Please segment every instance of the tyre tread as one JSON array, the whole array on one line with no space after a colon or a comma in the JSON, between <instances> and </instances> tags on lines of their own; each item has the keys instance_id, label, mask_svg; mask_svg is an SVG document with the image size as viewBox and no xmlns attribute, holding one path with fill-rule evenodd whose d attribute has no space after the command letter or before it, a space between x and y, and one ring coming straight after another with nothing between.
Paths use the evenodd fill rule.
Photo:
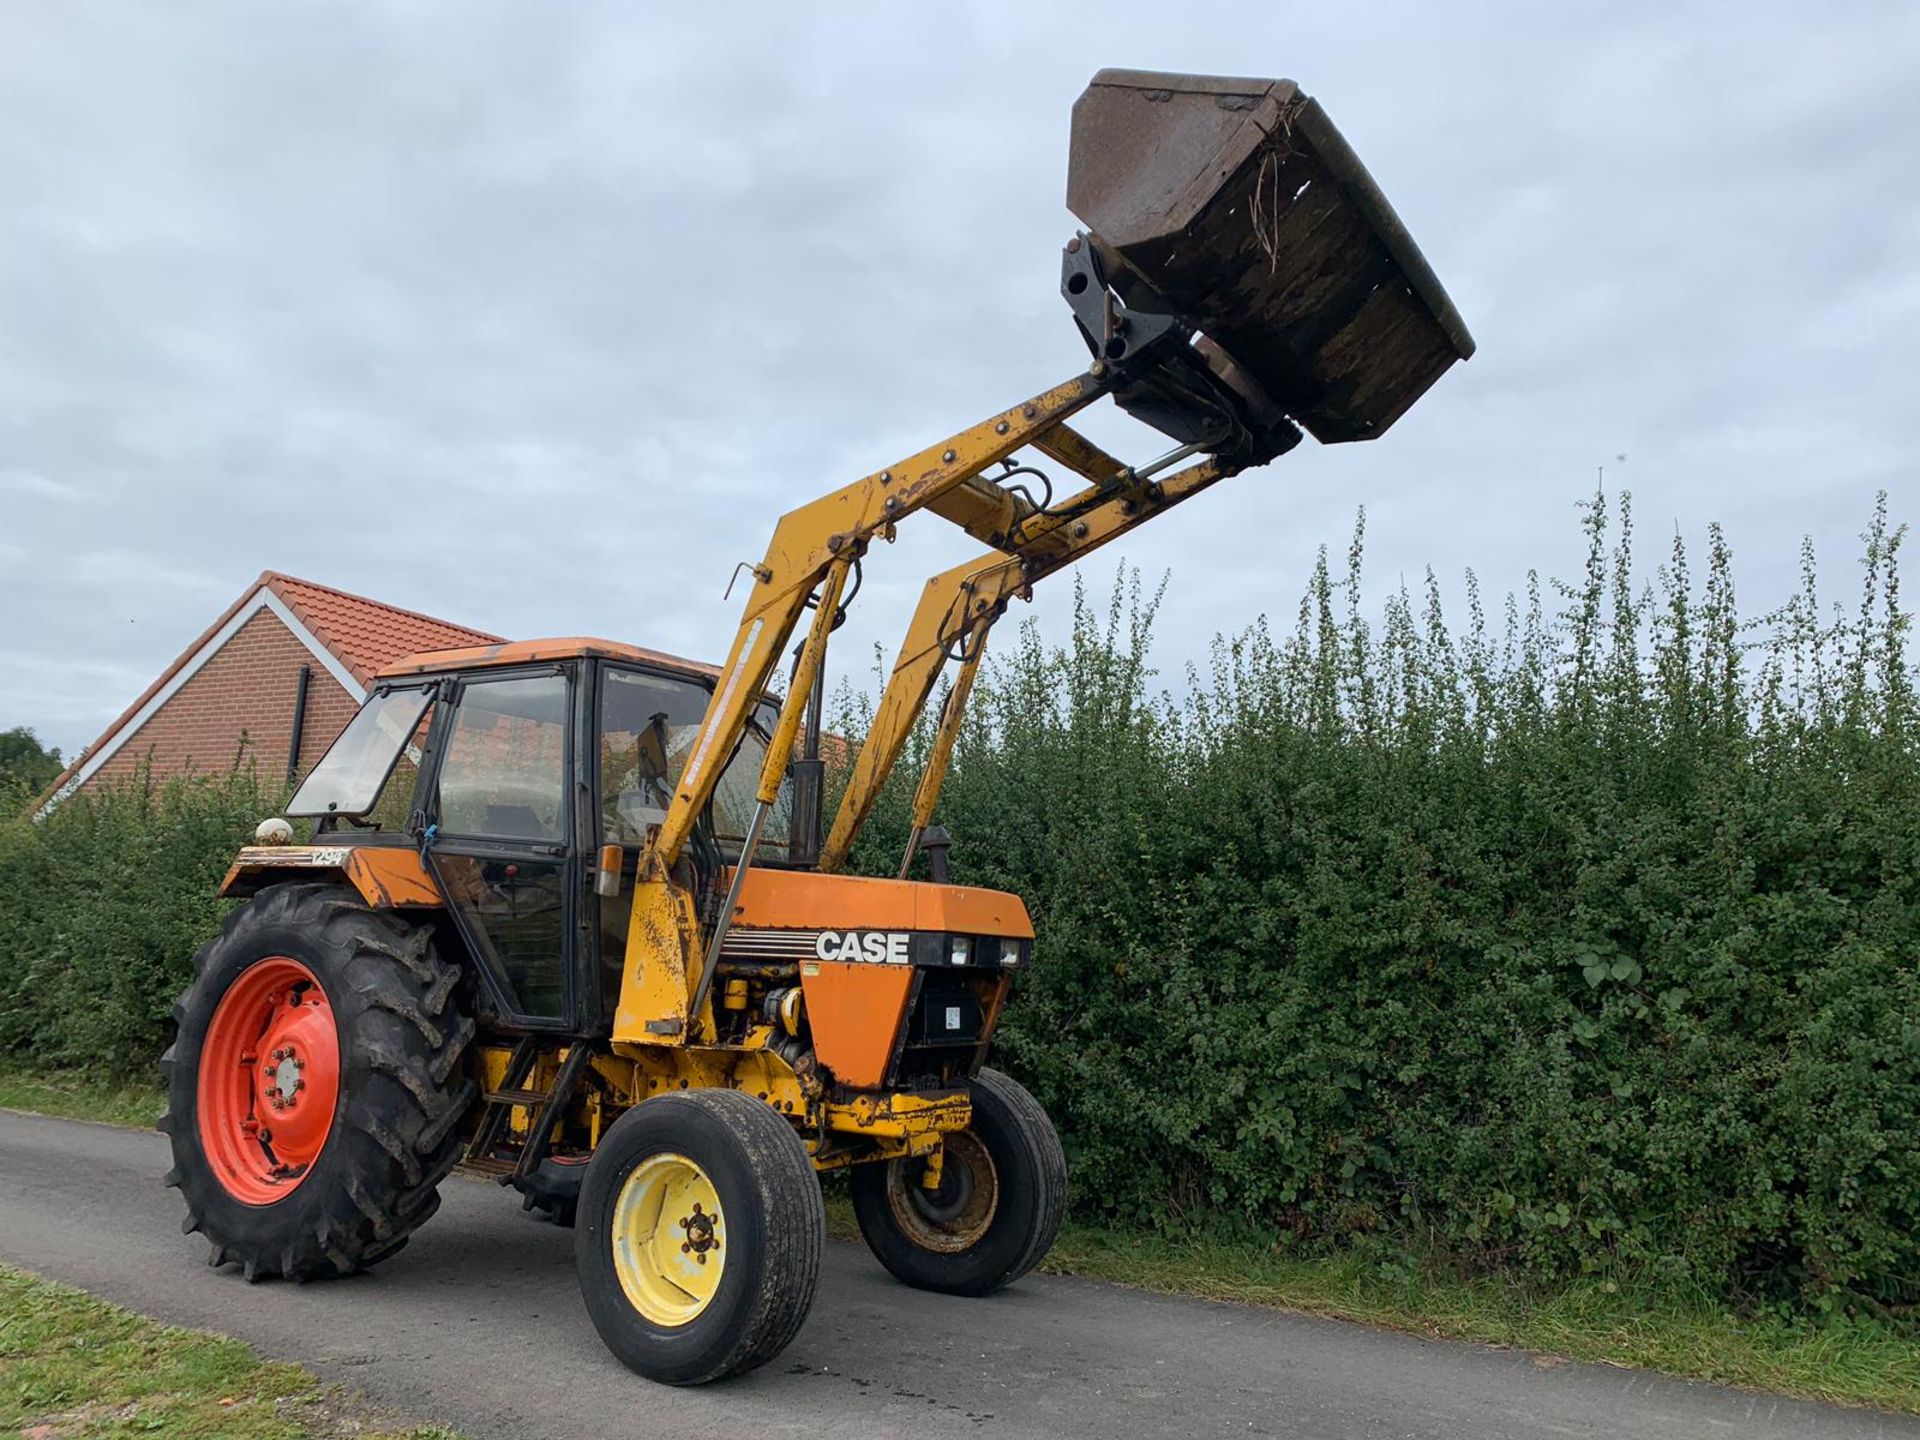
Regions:
<instances>
[{"instance_id":1,"label":"tyre tread","mask_svg":"<svg viewBox=\"0 0 1920 1440\"><path fill-rule=\"evenodd\" d=\"M1036 1098L1011 1077L990 1067L983 1067L973 1083L988 1089L1003 1103L1041 1169L1040 1210L1026 1247L1000 1284L1009 1285L1031 1271L1047 1254L1057 1238L1069 1199L1069 1181L1064 1152L1053 1124Z\"/></svg>"},{"instance_id":2,"label":"tyre tread","mask_svg":"<svg viewBox=\"0 0 1920 1440\"><path fill-rule=\"evenodd\" d=\"M824 1200L805 1146L790 1122L757 1099L735 1090L695 1089L649 1099L628 1112L604 1138L588 1171L580 1202L575 1248L589 1311L609 1347L634 1370L670 1384L697 1385L741 1374L768 1362L795 1338L813 1307L825 1238ZM626 1170L594 1168L635 1164L628 1154L644 1132L656 1148L664 1135L680 1134L688 1145L713 1145L718 1130L731 1144L706 1156L751 1188L758 1218L759 1246L740 1253L759 1283L727 1311L710 1311L692 1324L725 1325L692 1352L669 1359L651 1354L647 1328L619 1291L603 1224Z\"/></svg>"},{"instance_id":3,"label":"tyre tread","mask_svg":"<svg viewBox=\"0 0 1920 1440\"><path fill-rule=\"evenodd\" d=\"M239 1262L250 1279L270 1275L302 1280L352 1273L392 1254L437 1209L437 1188L460 1158L456 1126L478 1092L465 1076L450 1084L476 1031L455 1000L460 972L435 953L431 926L390 911L371 910L358 895L334 883L289 882L271 888L225 916L218 936L195 955L194 979L173 1009L183 1033L197 1017L204 1026L220 1000L208 977L232 969L235 950L269 953L276 934L296 933L332 973L325 982L341 1031L343 1083L357 1072L368 1079L347 1089L329 1144L345 1147L332 1175L309 1177L309 1186L327 1182L326 1193L301 1200L305 1185L282 1201L292 1232L236 1215L199 1151L196 1123L175 1124L183 1105L191 1115L197 1076L180 1065L180 1040L162 1057L171 1104L159 1127L172 1136L175 1165L189 1209L186 1228L209 1236L212 1263Z\"/></svg>"}]
</instances>

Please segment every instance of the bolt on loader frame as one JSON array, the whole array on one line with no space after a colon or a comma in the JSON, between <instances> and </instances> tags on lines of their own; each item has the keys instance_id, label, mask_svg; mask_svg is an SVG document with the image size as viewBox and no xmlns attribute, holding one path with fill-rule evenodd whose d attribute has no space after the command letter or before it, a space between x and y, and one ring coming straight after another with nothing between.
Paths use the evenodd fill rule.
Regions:
<instances>
[{"instance_id":1,"label":"bolt on loader frame","mask_svg":"<svg viewBox=\"0 0 1920 1440\"><path fill-rule=\"evenodd\" d=\"M1058 1137L1033 1097L983 1062L1015 972L1031 960L1033 928L1018 897L946 883L944 847L929 847L933 879L911 880L993 624L1040 580L1310 434L1330 443L1377 437L1473 344L1386 200L1317 105L1289 82L1101 71L1075 108L1067 203L1086 226L1064 246L1061 287L1092 360L1066 380L782 516L758 565L729 655L717 671L604 640L539 641L419 656L394 664L288 808L318 822L312 844L292 845L278 820L236 858L222 893L248 900L198 959L168 1058L175 1183L219 1262L296 1279L350 1272L396 1251L437 1205L436 1186L457 1163L496 1177L575 1230L584 1298L603 1339L634 1370L669 1383L697 1383L760 1365L793 1338L812 1301L823 1220L814 1172L849 1166L862 1234L894 1275L927 1289L981 1295L1014 1281L1046 1253L1065 1207L1066 1168ZM923 512L957 525L987 548L927 582L826 836L820 827L819 707L827 646L874 544ZM896 879L845 876L852 845L948 666L953 666ZM1158 459L1126 464L1068 423L1107 397L1173 442ZM768 699L789 646L804 628L782 701ZM1042 464L1078 477L1058 496Z\"/></svg>"}]
</instances>

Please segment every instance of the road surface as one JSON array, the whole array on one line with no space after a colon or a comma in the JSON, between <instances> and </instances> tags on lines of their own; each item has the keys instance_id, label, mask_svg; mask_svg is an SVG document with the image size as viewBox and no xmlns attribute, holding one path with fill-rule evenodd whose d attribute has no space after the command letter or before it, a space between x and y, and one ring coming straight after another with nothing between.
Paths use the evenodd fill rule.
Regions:
<instances>
[{"instance_id":1,"label":"road surface","mask_svg":"<svg viewBox=\"0 0 1920 1440\"><path fill-rule=\"evenodd\" d=\"M242 1336L270 1357L296 1360L414 1418L454 1424L481 1440L605 1440L609 1437L975 1437L1310 1437L1314 1440L1506 1440L1510 1437L1917 1437L1920 1421L1770 1398L1600 1366L1542 1366L1525 1353L1417 1338L1255 1308L1163 1297L1072 1278L1033 1276L988 1301L922 1295L894 1283L858 1245L829 1245L813 1315L793 1345L769 1366L741 1380L690 1392L654 1386L628 1373L604 1351L576 1295L570 1233L530 1221L510 1192L458 1176L443 1187L444 1208L401 1254L366 1275L329 1283L248 1285L233 1271L207 1268L205 1240L180 1235L181 1200L159 1183L168 1161L166 1140L155 1134L0 1112L0 1259L168 1321Z\"/></svg>"}]
</instances>

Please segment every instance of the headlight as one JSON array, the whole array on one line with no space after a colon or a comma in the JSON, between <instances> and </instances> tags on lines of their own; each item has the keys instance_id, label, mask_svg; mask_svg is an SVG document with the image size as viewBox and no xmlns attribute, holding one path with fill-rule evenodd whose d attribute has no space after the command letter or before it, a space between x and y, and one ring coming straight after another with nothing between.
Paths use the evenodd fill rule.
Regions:
<instances>
[{"instance_id":1,"label":"headlight","mask_svg":"<svg viewBox=\"0 0 1920 1440\"><path fill-rule=\"evenodd\" d=\"M969 964L972 956L972 941L970 937L962 936L954 936L950 938L949 962L954 965L964 965Z\"/></svg>"}]
</instances>

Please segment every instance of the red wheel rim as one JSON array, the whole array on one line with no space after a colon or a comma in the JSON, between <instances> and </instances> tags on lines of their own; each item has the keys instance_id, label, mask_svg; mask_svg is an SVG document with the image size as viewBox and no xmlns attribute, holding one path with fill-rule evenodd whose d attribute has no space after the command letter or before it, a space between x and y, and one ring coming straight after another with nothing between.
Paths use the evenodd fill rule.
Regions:
<instances>
[{"instance_id":1,"label":"red wheel rim","mask_svg":"<svg viewBox=\"0 0 1920 1440\"><path fill-rule=\"evenodd\" d=\"M309 967L291 958L273 955L244 969L217 1005L203 1044L197 1090L197 1121L202 1147L216 1178L234 1198L251 1205L274 1204L299 1186L325 1147L339 1095L339 1041L330 1002Z\"/></svg>"}]
</instances>

